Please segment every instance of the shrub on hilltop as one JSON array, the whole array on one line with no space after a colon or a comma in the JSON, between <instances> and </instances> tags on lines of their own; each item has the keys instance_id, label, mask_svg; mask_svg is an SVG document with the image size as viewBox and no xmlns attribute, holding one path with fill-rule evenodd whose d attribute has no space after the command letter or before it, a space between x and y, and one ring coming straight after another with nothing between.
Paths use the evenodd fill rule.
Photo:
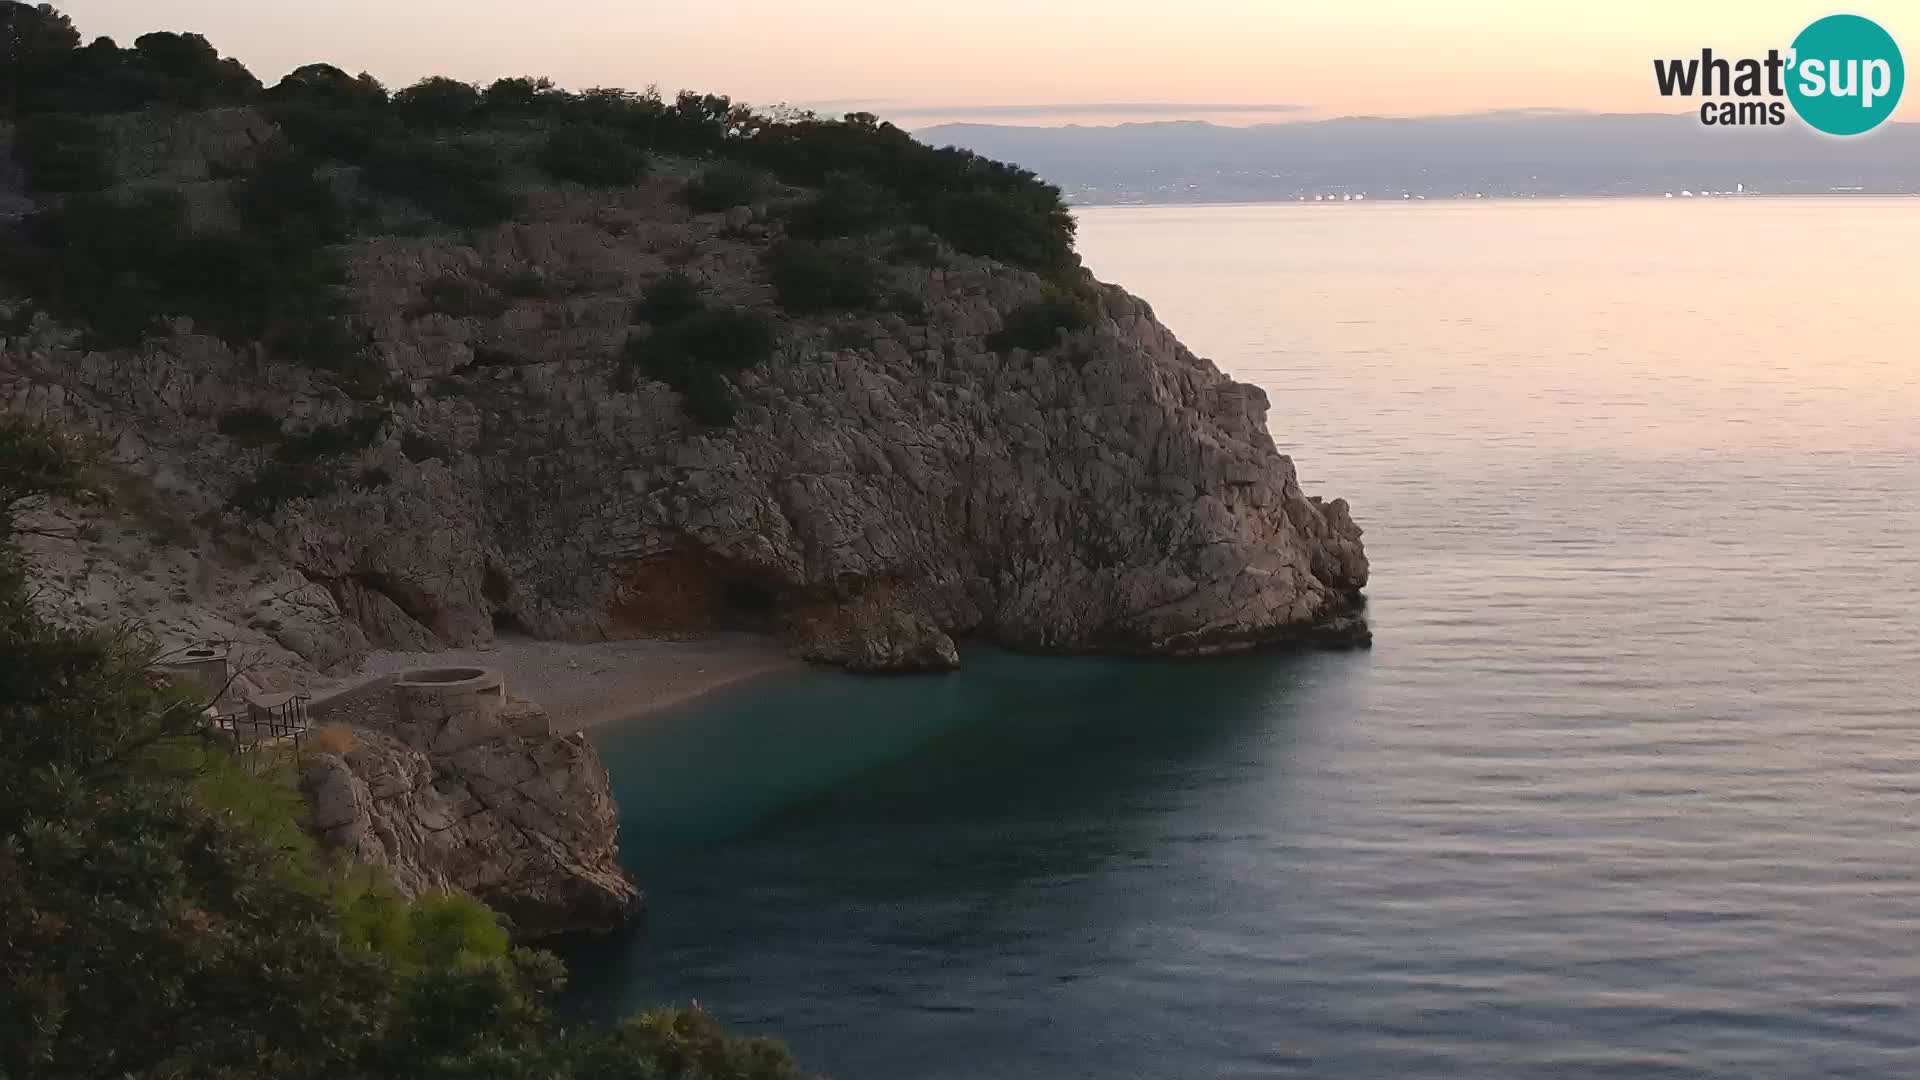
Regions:
<instances>
[{"instance_id":1,"label":"shrub on hilltop","mask_svg":"<svg viewBox=\"0 0 1920 1080\"><path fill-rule=\"evenodd\" d=\"M615 130L597 125L569 122L548 134L539 156L539 166L556 178L594 187L625 187L638 183L647 171L649 163L646 153Z\"/></svg>"},{"instance_id":2,"label":"shrub on hilltop","mask_svg":"<svg viewBox=\"0 0 1920 1080\"><path fill-rule=\"evenodd\" d=\"M764 176L757 170L734 163L721 163L706 167L689 181L683 190L683 197L694 213L716 213L752 203L760 198L765 188Z\"/></svg>"},{"instance_id":3,"label":"shrub on hilltop","mask_svg":"<svg viewBox=\"0 0 1920 1080\"><path fill-rule=\"evenodd\" d=\"M419 81L394 94L391 103L394 111L404 123L411 127L432 130L457 129L468 125L479 111L481 100L480 90L470 84L442 76L434 76Z\"/></svg>"},{"instance_id":4,"label":"shrub on hilltop","mask_svg":"<svg viewBox=\"0 0 1920 1080\"><path fill-rule=\"evenodd\" d=\"M450 224L472 227L495 225L515 215L520 203L503 187L499 155L485 147L456 144L416 138L388 141L375 147L365 165L363 177L370 186L413 202L437 218Z\"/></svg>"},{"instance_id":5,"label":"shrub on hilltop","mask_svg":"<svg viewBox=\"0 0 1920 1080\"><path fill-rule=\"evenodd\" d=\"M883 266L854 244L842 241L819 244L791 238L777 245L769 254L766 269L783 308L798 315L834 310L857 310L871 307L879 300Z\"/></svg>"}]
</instances>

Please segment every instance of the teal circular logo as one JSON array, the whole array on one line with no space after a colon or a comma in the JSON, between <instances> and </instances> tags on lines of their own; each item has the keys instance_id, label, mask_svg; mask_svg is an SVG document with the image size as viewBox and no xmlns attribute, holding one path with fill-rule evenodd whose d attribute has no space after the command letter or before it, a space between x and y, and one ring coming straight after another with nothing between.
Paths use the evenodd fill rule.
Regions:
<instances>
[{"instance_id":1,"label":"teal circular logo","mask_svg":"<svg viewBox=\"0 0 1920 1080\"><path fill-rule=\"evenodd\" d=\"M1843 14L1824 17L1807 26L1792 43L1787 92L1796 113L1810 126L1829 135L1850 136L1870 131L1888 118L1898 104L1904 85L1904 62L1895 40L1876 22L1858 15Z\"/></svg>"}]
</instances>

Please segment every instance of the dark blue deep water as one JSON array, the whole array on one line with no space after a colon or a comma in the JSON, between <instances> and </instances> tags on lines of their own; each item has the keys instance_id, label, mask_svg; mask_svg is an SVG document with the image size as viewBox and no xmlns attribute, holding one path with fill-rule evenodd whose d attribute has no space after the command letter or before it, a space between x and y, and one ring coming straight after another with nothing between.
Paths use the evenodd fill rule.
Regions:
<instances>
[{"instance_id":1,"label":"dark blue deep water","mask_svg":"<svg viewBox=\"0 0 1920 1080\"><path fill-rule=\"evenodd\" d=\"M734 687L632 726L596 732L622 803L625 857L652 897L646 931L577 952L577 1006L598 1014L696 998L734 1026L783 1036L808 1066L843 1080L1112 1077L1506 1078L1784 1078L1920 1076L1920 375L1911 332L1920 202L1752 200L1726 203L1174 208L1083 213L1083 247L1094 270L1143 294L1191 345L1272 394L1271 427L1312 491L1350 497L1374 558L1374 652L1169 662L1023 658L974 647L956 676L875 681L810 670Z\"/></svg>"}]
</instances>

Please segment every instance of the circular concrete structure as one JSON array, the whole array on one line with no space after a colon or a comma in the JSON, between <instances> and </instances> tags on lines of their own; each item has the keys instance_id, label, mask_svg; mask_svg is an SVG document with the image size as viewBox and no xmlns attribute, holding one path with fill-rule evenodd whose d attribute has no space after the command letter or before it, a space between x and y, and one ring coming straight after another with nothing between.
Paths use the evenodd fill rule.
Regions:
<instances>
[{"instance_id":1,"label":"circular concrete structure","mask_svg":"<svg viewBox=\"0 0 1920 1080\"><path fill-rule=\"evenodd\" d=\"M395 681L393 687L396 710L407 742L430 752L449 752L504 734L498 715L507 701L504 673L477 667L451 667L405 671Z\"/></svg>"},{"instance_id":2,"label":"circular concrete structure","mask_svg":"<svg viewBox=\"0 0 1920 1080\"><path fill-rule=\"evenodd\" d=\"M472 692L498 689L504 694L504 676L499 672L476 667L452 667L448 668L412 670L402 673L394 684L399 687L435 688L452 692Z\"/></svg>"}]
</instances>

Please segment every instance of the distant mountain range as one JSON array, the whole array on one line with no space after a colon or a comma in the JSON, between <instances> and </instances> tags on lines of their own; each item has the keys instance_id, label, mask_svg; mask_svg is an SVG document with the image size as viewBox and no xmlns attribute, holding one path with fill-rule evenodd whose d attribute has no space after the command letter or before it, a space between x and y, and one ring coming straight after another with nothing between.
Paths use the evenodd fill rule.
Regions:
<instances>
[{"instance_id":1,"label":"distant mountain range","mask_svg":"<svg viewBox=\"0 0 1920 1080\"><path fill-rule=\"evenodd\" d=\"M935 145L958 145L1030 168L1066 190L1071 200L1080 204L1251 201L1365 194L1369 198L1484 196L1631 195L1714 191L1783 194L1920 192L1920 123L1889 124L1864 137L1828 138L1795 123L1782 127L1716 127L1702 125L1696 115L1616 114L1526 110L1457 116L1406 118L1360 117L1233 127L1189 121L1050 127L955 123L924 128L915 133Z\"/></svg>"}]
</instances>

